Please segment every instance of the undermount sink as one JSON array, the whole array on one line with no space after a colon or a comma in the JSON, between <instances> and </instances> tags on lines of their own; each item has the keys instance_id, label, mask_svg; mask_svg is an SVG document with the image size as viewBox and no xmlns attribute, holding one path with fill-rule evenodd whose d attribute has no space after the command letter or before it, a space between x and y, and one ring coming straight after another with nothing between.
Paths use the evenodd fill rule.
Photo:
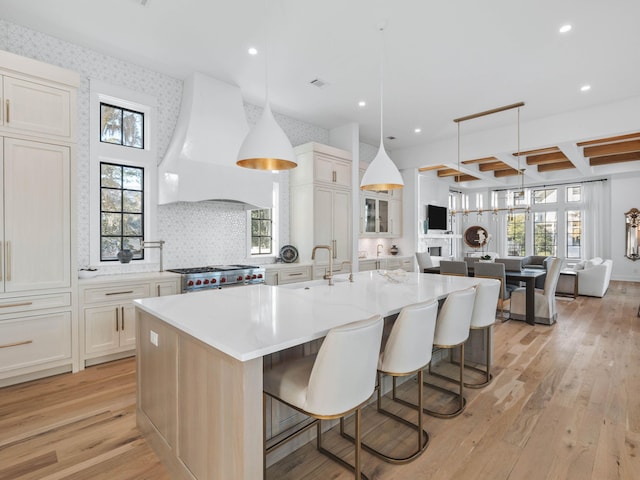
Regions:
<instances>
[{"instance_id":1,"label":"undermount sink","mask_svg":"<svg viewBox=\"0 0 640 480\"><path fill-rule=\"evenodd\" d=\"M299 289L310 288L318 286L328 286L328 280L324 279L317 279L315 280L281 285L278 287L293 289ZM339 275L333 277L333 282L334 284L349 282L349 275L347 274L345 275Z\"/></svg>"}]
</instances>

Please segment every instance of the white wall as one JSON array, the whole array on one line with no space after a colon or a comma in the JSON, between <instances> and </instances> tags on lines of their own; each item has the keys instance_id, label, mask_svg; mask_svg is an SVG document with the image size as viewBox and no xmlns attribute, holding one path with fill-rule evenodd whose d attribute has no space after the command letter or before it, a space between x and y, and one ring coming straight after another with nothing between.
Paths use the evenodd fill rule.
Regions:
<instances>
[{"instance_id":1,"label":"white wall","mask_svg":"<svg viewBox=\"0 0 640 480\"><path fill-rule=\"evenodd\" d=\"M611 181L611 229L610 233L612 258L613 262L612 279L618 280L635 281L640 281L640 261L633 261L625 257L625 219L624 214L632 208L636 208L640 209L640 195L638 191L640 187L640 172L634 176L615 177Z\"/></svg>"}]
</instances>

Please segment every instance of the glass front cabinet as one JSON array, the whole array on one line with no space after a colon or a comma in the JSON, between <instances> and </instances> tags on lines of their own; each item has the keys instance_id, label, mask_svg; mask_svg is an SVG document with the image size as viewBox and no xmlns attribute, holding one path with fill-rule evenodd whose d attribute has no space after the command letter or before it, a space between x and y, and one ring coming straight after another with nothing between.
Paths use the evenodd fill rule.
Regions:
<instances>
[{"instance_id":1,"label":"glass front cabinet","mask_svg":"<svg viewBox=\"0 0 640 480\"><path fill-rule=\"evenodd\" d=\"M363 224L361 228L361 234L364 236L369 235L390 234L389 211L389 201L377 198L368 197L364 197L362 204L363 212L362 214Z\"/></svg>"}]
</instances>

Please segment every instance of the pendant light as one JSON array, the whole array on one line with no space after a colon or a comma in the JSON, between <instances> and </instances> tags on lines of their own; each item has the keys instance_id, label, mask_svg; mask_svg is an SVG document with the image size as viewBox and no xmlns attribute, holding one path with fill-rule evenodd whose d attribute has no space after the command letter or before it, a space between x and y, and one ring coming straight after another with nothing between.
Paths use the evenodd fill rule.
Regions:
<instances>
[{"instance_id":1,"label":"pendant light","mask_svg":"<svg viewBox=\"0 0 640 480\"><path fill-rule=\"evenodd\" d=\"M291 144L285 133L276 121L271 110L269 99L268 78L268 17L265 28L265 105L261 117L244 139L238 154L237 165L246 168L262 170L285 170L297 167L296 157ZM268 14L267 0L265 0L265 10Z\"/></svg>"},{"instance_id":2,"label":"pendant light","mask_svg":"<svg viewBox=\"0 0 640 480\"><path fill-rule=\"evenodd\" d=\"M380 78L380 146L377 154L368 167L363 176L360 187L363 190L371 190L376 191L398 189L403 187L404 183L401 174L393 162L387 154L384 147L383 124L383 75L384 53L384 45L383 38L384 26L380 26L381 38Z\"/></svg>"}]
</instances>

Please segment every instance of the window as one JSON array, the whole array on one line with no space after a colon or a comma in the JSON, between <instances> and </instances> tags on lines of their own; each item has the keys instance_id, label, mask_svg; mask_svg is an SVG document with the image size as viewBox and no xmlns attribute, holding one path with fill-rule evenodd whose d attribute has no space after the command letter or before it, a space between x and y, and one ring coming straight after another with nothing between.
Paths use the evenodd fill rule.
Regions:
<instances>
[{"instance_id":1,"label":"window","mask_svg":"<svg viewBox=\"0 0 640 480\"><path fill-rule=\"evenodd\" d=\"M556 256L557 246L557 211L534 212L533 227L533 255Z\"/></svg>"},{"instance_id":2,"label":"window","mask_svg":"<svg viewBox=\"0 0 640 480\"><path fill-rule=\"evenodd\" d=\"M259 255L270 254L272 253L273 235L273 226L272 209L263 209L259 210L251 210L251 255Z\"/></svg>"},{"instance_id":3,"label":"window","mask_svg":"<svg viewBox=\"0 0 640 480\"><path fill-rule=\"evenodd\" d=\"M571 186L567 188L567 202L581 202L582 200L581 194L582 190L581 186Z\"/></svg>"},{"instance_id":4,"label":"window","mask_svg":"<svg viewBox=\"0 0 640 480\"><path fill-rule=\"evenodd\" d=\"M100 141L113 144L142 149L144 146L144 113L135 111L104 103L100 103Z\"/></svg>"},{"instance_id":5,"label":"window","mask_svg":"<svg viewBox=\"0 0 640 480\"><path fill-rule=\"evenodd\" d=\"M567 211L567 251L566 256L569 258L577 259L581 258L581 238L582 232L581 211L577 210Z\"/></svg>"},{"instance_id":6,"label":"window","mask_svg":"<svg viewBox=\"0 0 640 480\"><path fill-rule=\"evenodd\" d=\"M522 212L518 212L516 213L510 213L507 220L507 251L509 256L525 256L525 237L526 215Z\"/></svg>"},{"instance_id":7,"label":"window","mask_svg":"<svg viewBox=\"0 0 640 480\"><path fill-rule=\"evenodd\" d=\"M144 259L144 250L140 248L141 242L144 238L144 168L100 162L100 261L116 261L118 250L127 249L134 251L134 259Z\"/></svg>"},{"instance_id":8,"label":"window","mask_svg":"<svg viewBox=\"0 0 640 480\"><path fill-rule=\"evenodd\" d=\"M533 195L534 204L544 204L557 203L557 189L548 189L534 190Z\"/></svg>"}]
</instances>

